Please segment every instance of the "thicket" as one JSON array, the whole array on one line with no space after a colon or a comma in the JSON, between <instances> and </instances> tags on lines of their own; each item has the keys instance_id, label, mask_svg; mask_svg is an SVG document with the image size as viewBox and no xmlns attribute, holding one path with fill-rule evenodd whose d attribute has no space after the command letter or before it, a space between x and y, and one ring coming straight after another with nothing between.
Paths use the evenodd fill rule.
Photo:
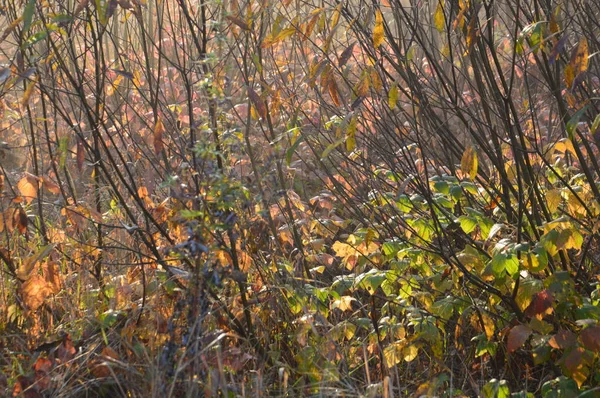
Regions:
<instances>
[{"instance_id":1,"label":"thicket","mask_svg":"<svg viewBox=\"0 0 600 398\"><path fill-rule=\"evenodd\" d=\"M414 396L553 397L596 396L600 388L600 161L599 68L600 8L596 1L506 0L354 1L152 0L6 0L0 4L0 222L0 391L7 396L43 397L100 396Z\"/></svg>"}]
</instances>

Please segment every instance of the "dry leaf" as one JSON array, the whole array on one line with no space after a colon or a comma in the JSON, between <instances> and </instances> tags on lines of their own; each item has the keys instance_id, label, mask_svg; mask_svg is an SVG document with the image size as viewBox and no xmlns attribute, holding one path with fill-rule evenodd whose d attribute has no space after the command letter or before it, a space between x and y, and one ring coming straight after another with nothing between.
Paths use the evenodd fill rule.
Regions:
<instances>
[{"instance_id":1,"label":"dry leaf","mask_svg":"<svg viewBox=\"0 0 600 398\"><path fill-rule=\"evenodd\" d=\"M163 139L163 135L165 131L164 125L161 117L158 117L155 125L153 131L153 142L154 150L157 155L163 151L164 147Z\"/></svg>"},{"instance_id":2,"label":"dry leaf","mask_svg":"<svg viewBox=\"0 0 600 398\"><path fill-rule=\"evenodd\" d=\"M29 173L25 173L25 176L17 183L17 187L20 193L24 198L29 205L36 197L37 199L39 184L39 179L35 176Z\"/></svg>"},{"instance_id":3,"label":"dry leaf","mask_svg":"<svg viewBox=\"0 0 600 398\"><path fill-rule=\"evenodd\" d=\"M532 329L526 325L518 325L513 327L510 332L508 336L508 342L507 347L509 352L514 352L524 344L532 333Z\"/></svg>"},{"instance_id":4,"label":"dry leaf","mask_svg":"<svg viewBox=\"0 0 600 398\"><path fill-rule=\"evenodd\" d=\"M19 289L24 303L29 309L35 311L42 305L47 297L52 294L52 288L42 276L37 274L29 276L28 280L23 283Z\"/></svg>"}]
</instances>

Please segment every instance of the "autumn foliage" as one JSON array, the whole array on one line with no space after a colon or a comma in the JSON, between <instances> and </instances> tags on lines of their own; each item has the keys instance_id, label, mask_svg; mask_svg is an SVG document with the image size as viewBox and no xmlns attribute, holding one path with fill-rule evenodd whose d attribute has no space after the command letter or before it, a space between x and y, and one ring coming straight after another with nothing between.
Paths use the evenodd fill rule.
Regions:
<instances>
[{"instance_id":1,"label":"autumn foliage","mask_svg":"<svg viewBox=\"0 0 600 398\"><path fill-rule=\"evenodd\" d=\"M599 100L600 8L592 1L480 1L476 0L294 1L82 0L72 1L5 0L0 9L0 395L31 397L364 396L531 397L594 396L600 387L600 125Z\"/></svg>"}]
</instances>

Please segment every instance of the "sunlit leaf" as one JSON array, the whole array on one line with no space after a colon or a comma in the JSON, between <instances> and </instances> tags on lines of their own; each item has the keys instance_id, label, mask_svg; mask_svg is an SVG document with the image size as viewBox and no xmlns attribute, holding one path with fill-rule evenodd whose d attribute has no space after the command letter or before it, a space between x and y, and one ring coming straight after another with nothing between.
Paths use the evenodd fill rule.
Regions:
<instances>
[{"instance_id":1,"label":"sunlit leaf","mask_svg":"<svg viewBox=\"0 0 600 398\"><path fill-rule=\"evenodd\" d=\"M37 198L39 186L39 179L35 176L29 173L25 173L24 177L17 183L17 187L20 193L28 204L32 202L36 198Z\"/></svg>"},{"instance_id":2,"label":"sunlit leaf","mask_svg":"<svg viewBox=\"0 0 600 398\"><path fill-rule=\"evenodd\" d=\"M373 44L376 49L381 46L384 40L384 31L383 16L380 10L377 8L375 16L375 25L373 31Z\"/></svg>"},{"instance_id":3,"label":"sunlit leaf","mask_svg":"<svg viewBox=\"0 0 600 398\"><path fill-rule=\"evenodd\" d=\"M397 103L398 97L398 87L396 83L394 83L390 88L388 95L388 104L391 110L395 109Z\"/></svg>"},{"instance_id":4,"label":"sunlit leaf","mask_svg":"<svg viewBox=\"0 0 600 398\"><path fill-rule=\"evenodd\" d=\"M470 180L474 180L477 175L478 167L478 159L475 150L472 146L468 146L463 153L461 160L461 169L464 174L468 176Z\"/></svg>"},{"instance_id":5,"label":"sunlit leaf","mask_svg":"<svg viewBox=\"0 0 600 398\"><path fill-rule=\"evenodd\" d=\"M158 154L162 152L164 148L163 135L165 131L165 128L161 117L159 116L156 121L153 131L153 145L155 154Z\"/></svg>"},{"instance_id":6,"label":"sunlit leaf","mask_svg":"<svg viewBox=\"0 0 600 398\"><path fill-rule=\"evenodd\" d=\"M443 0L438 0L437 6L434 15L434 24L436 28L440 33L444 31L445 29L445 21L444 8L444 4Z\"/></svg>"}]
</instances>

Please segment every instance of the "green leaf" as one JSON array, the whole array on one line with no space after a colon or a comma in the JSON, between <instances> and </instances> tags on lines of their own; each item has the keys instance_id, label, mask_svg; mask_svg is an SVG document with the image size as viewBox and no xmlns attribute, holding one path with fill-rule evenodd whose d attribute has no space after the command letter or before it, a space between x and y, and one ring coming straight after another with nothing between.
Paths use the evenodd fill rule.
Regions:
<instances>
[{"instance_id":1,"label":"green leaf","mask_svg":"<svg viewBox=\"0 0 600 398\"><path fill-rule=\"evenodd\" d=\"M33 16L35 12L35 8L36 0L29 0L26 5L23 14L23 19L24 23L23 28L23 32L28 32L32 22Z\"/></svg>"},{"instance_id":2,"label":"green leaf","mask_svg":"<svg viewBox=\"0 0 600 398\"><path fill-rule=\"evenodd\" d=\"M574 114L573 115L569 120L567 123L566 128L568 134L569 140L570 138L572 142L575 138L574 136L574 132L581 118L585 113L590 105L587 105L581 109Z\"/></svg>"},{"instance_id":3,"label":"green leaf","mask_svg":"<svg viewBox=\"0 0 600 398\"><path fill-rule=\"evenodd\" d=\"M286 152L286 163L288 167L290 166L293 155L300 144L304 140L304 136L298 136L288 150Z\"/></svg>"},{"instance_id":4,"label":"green leaf","mask_svg":"<svg viewBox=\"0 0 600 398\"><path fill-rule=\"evenodd\" d=\"M464 216L460 216L457 220L460 224L462 230L467 234L471 233L476 228L478 223L476 219L474 217L466 216L462 215Z\"/></svg>"},{"instance_id":5,"label":"green leaf","mask_svg":"<svg viewBox=\"0 0 600 398\"><path fill-rule=\"evenodd\" d=\"M497 276L501 276L502 272L505 271L510 275L513 275L517 273L519 269L519 261L517 257L512 254L502 253L498 253L493 257L491 262L493 274Z\"/></svg>"},{"instance_id":6,"label":"green leaf","mask_svg":"<svg viewBox=\"0 0 600 398\"><path fill-rule=\"evenodd\" d=\"M493 379L484 386L481 392L483 398L508 398L510 395L510 390L505 380L498 381L497 379Z\"/></svg>"},{"instance_id":7,"label":"green leaf","mask_svg":"<svg viewBox=\"0 0 600 398\"><path fill-rule=\"evenodd\" d=\"M343 137L328 145L327 147L323 152L321 156L322 160L326 159L332 151L345 142L346 138L347 137Z\"/></svg>"},{"instance_id":8,"label":"green leaf","mask_svg":"<svg viewBox=\"0 0 600 398\"><path fill-rule=\"evenodd\" d=\"M370 295L374 294L381 284L386 280L386 273L376 269L372 269L366 273L361 274L356 277L355 284L357 287L362 288L367 290Z\"/></svg>"}]
</instances>

